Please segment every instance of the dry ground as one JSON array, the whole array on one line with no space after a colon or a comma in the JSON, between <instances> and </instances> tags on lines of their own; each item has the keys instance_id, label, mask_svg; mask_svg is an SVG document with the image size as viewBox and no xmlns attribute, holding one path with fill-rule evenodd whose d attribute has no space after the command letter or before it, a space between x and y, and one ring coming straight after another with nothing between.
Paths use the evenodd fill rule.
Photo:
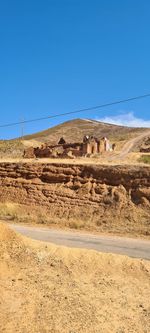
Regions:
<instances>
[{"instance_id":1,"label":"dry ground","mask_svg":"<svg viewBox=\"0 0 150 333\"><path fill-rule=\"evenodd\" d=\"M9 202L0 203L0 220L12 223L28 226L36 226L44 228L47 227L54 229L63 230L70 230L80 231L80 233L84 233L85 231L91 234L99 235L116 235L124 237L144 239L148 240L150 239L149 224L148 216L145 211L144 216L147 216L147 224L143 218L143 214L140 210L134 212L134 221L127 222L123 219L118 221L115 217L111 215L111 222L108 214L107 218L105 223L101 223L101 219L96 222L92 221L84 221L76 217L68 219L62 215L61 219L57 216L53 216L50 209L48 210L43 207L32 206L27 206ZM137 214L138 218L135 218Z\"/></svg>"},{"instance_id":2,"label":"dry ground","mask_svg":"<svg viewBox=\"0 0 150 333\"><path fill-rule=\"evenodd\" d=\"M4 224L0 224L0 332L13 333L114 333L150 333L150 307L149 303L150 295L150 263L143 260L134 260L127 257L108 254L101 254L94 251L69 249L46 244L30 240L19 235L8 229Z\"/></svg>"},{"instance_id":3,"label":"dry ground","mask_svg":"<svg viewBox=\"0 0 150 333\"><path fill-rule=\"evenodd\" d=\"M0 158L1 163L2 162L15 163L49 163L64 164L83 165L87 164L102 165L137 165L140 163L141 166L145 166L147 164L141 162L140 159L143 155L150 156L150 153L145 153L147 154L136 152L132 152L127 154L127 156L123 157L120 158L120 153L121 152L117 151L114 153L110 153L104 154L101 156L96 156L96 155L90 158L86 158L84 157L72 159L66 158L58 158L54 159L54 158L25 159L20 157L21 158L4 157Z\"/></svg>"},{"instance_id":4,"label":"dry ground","mask_svg":"<svg viewBox=\"0 0 150 333\"><path fill-rule=\"evenodd\" d=\"M39 146L44 142L51 144L57 144L62 135L67 142L82 142L84 135L93 135L100 139L105 136L109 138L111 143L115 143L118 152L121 151L136 151L138 152L142 143L144 139L150 135L150 130L147 128L133 128L103 123L91 120L83 119L73 119L75 120L68 121L43 131L12 140L0 140L0 158L11 158L15 159L16 158L20 159L23 155L24 149L30 146L34 146L35 147ZM103 162L103 156L101 160L99 163ZM104 157L105 162L107 162L107 158Z\"/></svg>"}]
</instances>

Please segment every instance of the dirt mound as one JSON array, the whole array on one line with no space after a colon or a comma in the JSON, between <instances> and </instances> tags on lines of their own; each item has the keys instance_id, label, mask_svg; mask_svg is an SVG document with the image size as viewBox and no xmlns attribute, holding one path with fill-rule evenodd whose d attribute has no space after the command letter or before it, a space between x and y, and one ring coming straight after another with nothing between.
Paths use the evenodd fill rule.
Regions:
<instances>
[{"instance_id":1,"label":"dirt mound","mask_svg":"<svg viewBox=\"0 0 150 333\"><path fill-rule=\"evenodd\" d=\"M0 262L4 261L9 271L9 269L12 263L14 264L15 271L16 270L20 269L18 265L24 261L24 262L29 263L31 259L25 244L24 240L21 235L18 234L12 230L6 225L2 223L0 223ZM0 265L0 276L4 274L3 268L2 270Z\"/></svg>"},{"instance_id":2,"label":"dirt mound","mask_svg":"<svg viewBox=\"0 0 150 333\"><path fill-rule=\"evenodd\" d=\"M22 243L22 239L21 236L17 235L14 231L8 228L5 224L1 223L0 226L0 247L1 255L5 250L8 251L12 251L12 253L15 248L21 248Z\"/></svg>"},{"instance_id":3,"label":"dirt mound","mask_svg":"<svg viewBox=\"0 0 150 333\"><path fill-rule=\"evenodd\" d=\"M149 288L150 278L150 263L143 260L135 260L122 256L117 256L109 254L102 254L92 251L65 248L29 240L22 237L9 230L6 226L0 225L1 240L0 245L1 272L0 279L0 331L15 333L100 333L127 333L131 332L136 333L149 333L150 329L150 309L149 304L150 292ZM7 246L5 252L5 257L1 255L2 242L6 242ZM17 242L15 254L12 245L13 242ZM24 249L24 255L20 256L20 248Z\"/></svg>"},{"instance_id":4,"label":"dirt mound","mask_svg":"<svg viewBox=\"0 0 150 333\"><path fill-rule=\"evenodd\" d=\"M0 226L0 242L1 246L3 244L11 244L15 242L15 243L18 242L18 244L21 240L21 237L15 233L12 229L8 228L6 224L1 223Z\"/></svg>"}]
</instances>

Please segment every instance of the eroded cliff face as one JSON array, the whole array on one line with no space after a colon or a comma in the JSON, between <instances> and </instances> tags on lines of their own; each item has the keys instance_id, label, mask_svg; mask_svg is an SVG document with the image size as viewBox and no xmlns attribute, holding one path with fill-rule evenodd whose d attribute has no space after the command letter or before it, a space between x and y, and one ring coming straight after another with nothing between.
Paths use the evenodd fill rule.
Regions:
<instances>
[{"instance_id":1,"label":"eroded cliff face","mask_svg":"<svg viewBox=\"0 0 150 333\"><path fill-rule=\"evenodd\" d=\"M112 229L116 232L120 232L119 230L124 228L130 232L147 235L150 235L150 168L138 166L101 166L53 164L7 163L0 163L0 201L14 202L34 207L42 207L56 220L57 218L60 224L64 219L69 226L69 221L83 221L82 226L90 229L111 232Z\"/></svg>"}]
</instances>

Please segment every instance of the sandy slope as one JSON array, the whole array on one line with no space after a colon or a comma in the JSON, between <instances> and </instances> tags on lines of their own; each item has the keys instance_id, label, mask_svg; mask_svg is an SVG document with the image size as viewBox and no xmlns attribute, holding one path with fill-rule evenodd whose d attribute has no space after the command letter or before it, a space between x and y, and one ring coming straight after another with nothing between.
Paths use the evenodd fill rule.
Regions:
<instances>
[{"instance_id":1,"label":"sandy slope","mask_svg":"<svg viewBox=\"0 0 150 333\"><path fill-rule=\"evenodd\" d=\"M68 249L25 239L9 229L1 223L0 228L0 332L23 333L45 333L49 332L58 333L99 333L103 332L108 333L150 333L150 308L149 304L150 292L149 286L150 280L150 263L143 260L134 260L127 257L122 257L109 254L108 255L100 254L94 251Z\"/></svg>"}]
</instances>

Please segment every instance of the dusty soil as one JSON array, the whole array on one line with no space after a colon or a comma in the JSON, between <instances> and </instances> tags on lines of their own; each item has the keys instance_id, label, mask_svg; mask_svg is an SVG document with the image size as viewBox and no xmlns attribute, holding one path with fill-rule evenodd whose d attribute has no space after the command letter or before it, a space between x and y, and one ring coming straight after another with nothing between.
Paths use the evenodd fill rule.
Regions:
<instances>
[{"instance_id":1,"label":"dusty soil","mask_svg":"<svg viewBox=\"0 0 150 333\"><path fill-rule=\"evenodd\" d=\"M84 165L108 165L112 166L121 165L131 165L135 166L140 164L141 166L145 166L145 163L141 163L139 160L141 156L145 155L149 155L150 157L150 153L146 153L132 152L126 154L128 155L122 155L121 151L114 151L116 152L103 153L101 156L97 155L92 156L89 158L81 157L72 159L66 158L42 158L26 159L21 157L19 158L4 157L4 155L1 159L1 162L6 163L19 163L40 164L44 164L42 163L49 164L61 164Z\"/></svg>"},{"instance_id":2,"label":"dusty soil","mask_svg":"<svg viewBox=\"0 0 150 333\"><path fill-rule=\"evenodd\" d=\"M108 254L103 254L93 251L69 249L50 245L30 240L22 237L14 232L4 225L0 223L0 331L10 333L120 333L150 333L150 307L149 305L150 293L149 285L150 281L150 263L143 260L134 260L124 256L119 256Z\"/></svg>"},{"instance_id":3,"label":"dusty soil","mask_svg":"<svg viewBox=\"0 0 150 333\"><path fill-rule=\"evenodd\" d=\"M150 237L150 168L138 166L108 166L52 164L13 163L0 163L0 202L10 202L20 204L27 208L26 212L32 211L35 217L38 213L41 217L41 223L48 225L53 224L60 226L65 226L78 229L78 228L93 231L109 233L134 235Z\"/></svg>"}]
</instances>

